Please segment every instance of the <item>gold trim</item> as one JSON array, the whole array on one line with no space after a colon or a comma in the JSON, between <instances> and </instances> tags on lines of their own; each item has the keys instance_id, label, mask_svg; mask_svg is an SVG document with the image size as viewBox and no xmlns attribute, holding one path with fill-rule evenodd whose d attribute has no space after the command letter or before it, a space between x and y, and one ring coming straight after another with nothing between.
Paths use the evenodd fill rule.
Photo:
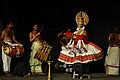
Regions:
<instances>
[{"instance_id":1,"label":"gold trim","mask_svg":"<svg viewBox=\"0 0 120 80\"><path fill-rule=\"evenodd\" d=\"M76 20L77 25L87 25L89 21L89 19L88 15L84 12L80 11L81 12L77 13L75 20Z\"/></svg>"}]
</instances>

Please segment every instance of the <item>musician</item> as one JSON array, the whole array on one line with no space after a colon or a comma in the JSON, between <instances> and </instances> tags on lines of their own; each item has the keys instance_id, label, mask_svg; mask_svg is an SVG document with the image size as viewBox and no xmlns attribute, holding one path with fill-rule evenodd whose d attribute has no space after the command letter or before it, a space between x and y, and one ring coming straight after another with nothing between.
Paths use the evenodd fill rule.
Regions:
<instances>
[{"instance_id":1,"label":"musician","mask_svg":"<svg viewBox=\"0 0 120 80\"><path fill-rule=\"evenodd\" d=\"M47 43L44 41L43 40L41 36L40 37L40 32L42 31L38 31L39 29L38 30L38 25L36 24L33 25L33 29L29 34L29 39L32 44L31 47L30 62L29 60L30 64L31 70L32 75L36 75L36 74L40 75L44 75L43 71L42 70L42 62L40 62L37 58L36 60L35 55L37 52L41 47L43 43ZM42 29L42 28L41 27L41 29Z\"/></svg>"},{"instance_id":2,"label":"musician","mask_svg":"<svg viewBox=\"0 0 120 80\"><path fill-rule=\"evenodd\" d=\"M120 30L118 29L120 29L118 25L117 28L116 26L112 33L109 34L108 41L109 45L107 50L107 54L105 58L105 64L104 62L105 67L106 75L119 75L120 73L119 74L120 62Z\"/></svg>"},{"instance_id":3,"label":"musician","mask_svg":"<svg viewBox=\"0 0 120 80\"><path fill-rule=\"evenodd\" d=\"M11 57L5 54L4 52L4 48L6 45L15 46L19 45L20 43L16 40L13 29L13 22L12 21L8 21L7 26L5 29L4 28L1 34L1 38L2 50L2 54L3 68L3 72L7 75L5 76L10 76L10 74L11 76L10 71Z\"/></svg>"}]
</instances>

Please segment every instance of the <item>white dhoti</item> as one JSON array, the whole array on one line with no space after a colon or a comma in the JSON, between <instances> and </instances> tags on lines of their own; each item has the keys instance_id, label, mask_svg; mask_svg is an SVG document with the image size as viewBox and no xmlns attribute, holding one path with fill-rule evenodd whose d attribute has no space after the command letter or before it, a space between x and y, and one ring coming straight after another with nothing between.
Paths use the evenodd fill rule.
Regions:
<instances>
[{"instance_id":1,"label":"white dhoti","mask_svg":"<svg viewBox=\"0 0 120 80\"><path fill-rule=\"evenodd\" d=\"M10 67L11 61L11 57L10 57L4 53L3 49L3 45L2 48L2 55L3 67L3 71L6 72L10 72Z\"/></svg>"},{"instance_id":2,"label":"white dhoti","mask_svg":"<svg viewBox=\"0 0 120 80\"><path fill-rule=\"evenodd\" d=\"M119 75L119 70L120 56L120 48L116 47L108 47L107 55L105 59L105 63L106 73L108 75Z\"/></svg>"},{"instance_id":3,"label":"white dhoti","mask_svg":"<svg viewBox=\"0 0 120 80\"><path fill-rule=\"evenodd\" d=\"M31 71L33 73L41 73L42 71L42 67L41 66L42 64L38 59L34 58L35 55L41 46L41 44L38 40L37 42L33 42L32 45L31 50L32 50L30 55L30 59L29 63L30 61Z\"/></svg>"},{"instance_id":4,"label":"white dhoti","mask_svg":"<svg viewBox=\"0 0 120 80\"><path fill-rule=\"evenodd\" d=\"M2 47L2 55L3 67L3 72L10 72L10 67L11 61L11 57L7 55L4 51L3 45ZM16 46L23 46L20 44L14 44L8 41L4 41L5 44L8 45L15 47ZM20 52L18 50L18 52L16 54Z\"/></svg>"}]
</instances>

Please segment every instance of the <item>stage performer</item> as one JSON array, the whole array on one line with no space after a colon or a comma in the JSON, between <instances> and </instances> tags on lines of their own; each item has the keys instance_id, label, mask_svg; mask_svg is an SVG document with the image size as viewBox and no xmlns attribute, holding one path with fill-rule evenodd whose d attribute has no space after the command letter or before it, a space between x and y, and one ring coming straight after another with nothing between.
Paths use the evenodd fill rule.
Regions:
<instances>
[{"instance_id":1,"label":"stage performer","mask_svg":"<svg viewBox=\"0 0 120 80\"><path fill-rule=\"evenodd\" d=\"M72 36L73 36L69 43L67 45L60 47L63 49L60 52L60 54L58 60L66 64L73 64L78 63L87 64L89 62L96 61L102 58L103 58L103 56L102 49L100 47L93 43L89 41L89 37L88 34L85 29L87 27L85 26L88 22L88 17L86 13L84 12L79 12L76 16L76 21L78 26L77 27L76 31L74 31Z\"/></svg>"},{"instance_id":2,"label":"stage performer","mask_svg":"<svg viewBox=\"0 0 120 80\"><path fill-rule=\"evenodd\" d=\"M3 72L4 72L6 76L10 76L11 75L10 68L11 61L11 57L6 54L5 55L4 48L6 45L9 46L15 47L18 46L22 46L22 44L21 44L16 40L13 29L13 22L12 21L8 21L7 26L6 28L2 30L1 38L2 50L2 54L3 68ZM18 53L19 55L19 50ZM17 53L16 52L16 54L17 54Z\"/></svg>"},{"instance_id":3,"label":"stage performer","mask_svg":"<svg viewBox=\"0 0 120 80\"><path fill-rule=\"evenodd\" d=\"M71 38L72 38L72 34L73 34L70 28L68 28L67 31L63 31L58 34L57 37L59 38L61 46L62 45L63 46L67 45ZM57 62L55 66L59 69L59 66L62 70L65 70L65 73L73 72L72 71L71 67L72 69L72 65L61 63L59 60L58 63ZM60 67L60 66L61 66L62 67Z\"/></svg>"},{"instance_id":4,"label":"stage performer","mask_svg":"<svg viewBox=\"0 0 120 80\"><path fill-rule=\"evenodd\" d=\"M110 34L108 39L109 45L107 52L107 53L105 60L105 65L106 75L119 75L119 71L120 61L120 34L119 27L117 27L113 30L115 31Z\"/></svg>"},{"instance_id":5,"label":"stage performer","mask_svg":"<svg viewBox=\"0 0 120 80\"><path fill-rule=\"evenodd\" d=\"M35 74L41 75L45 75L42 70L42 62L35 58L35 55L41 47L43 43L46 43L46 41L43 41L42 37L40 35L41 31L43 27L42 25L41 30L38 29L38 25L36 24L33 25L33 29L29 34L29 39L32 44L31 49L30 59L29 63L30 61L31 71L32 75L37 75Z\"/></svg>"}]
</instances>

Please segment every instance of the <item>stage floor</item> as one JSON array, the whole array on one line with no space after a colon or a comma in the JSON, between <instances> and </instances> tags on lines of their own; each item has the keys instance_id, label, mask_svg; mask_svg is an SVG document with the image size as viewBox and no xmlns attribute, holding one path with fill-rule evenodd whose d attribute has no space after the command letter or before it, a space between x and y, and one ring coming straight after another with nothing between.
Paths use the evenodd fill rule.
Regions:
<instances>
[{"instance_id":1,"label":"stage floor","mask_svg":"<svg viewBox=\"0 0 120 80\"><path fill-rule=\"evenodd\" d=\"M15 76L7 77L3 75L0 75L0 80L47 80L47 76L37 76L23 77L17 77ZM120 76L106 76L105 73L91 73L91 79L88 80L120 80ZM71 74L59 73L53 73L52 75L52 79L50 80L81 80L76 77L75 79L72 79L71 75L72 76ZM87 80L86 76L85 78L84 76L82 80Z\"/></svg>"}]
</instances>

